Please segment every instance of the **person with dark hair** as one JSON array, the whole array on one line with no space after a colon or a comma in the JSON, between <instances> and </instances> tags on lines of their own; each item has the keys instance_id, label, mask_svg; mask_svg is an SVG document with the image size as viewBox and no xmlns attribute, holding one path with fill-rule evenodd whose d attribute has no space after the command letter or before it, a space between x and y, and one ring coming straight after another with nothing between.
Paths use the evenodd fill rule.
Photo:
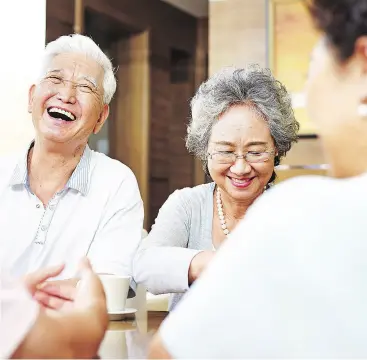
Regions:
<instances>
[{"instance_id":1,"label":"person with dark hair","mask_svg":"<svg viewBox=\"0 0 367 360\"><path fill-rule=\"evenodd\" d=\"M175 191L162 207L151 231L140 247L134 259L134 281L144 284L153 294L174 293L170 305L171 310L178 302L182 295L199 276L229 233L233 231L238 222L244 217L252 203L270 187L276 176L274 168L286 154L297 139L299 125L294 116L290 97L283 85L273 77L270 71L254 65L244 68L224 68L201 85L191 102L192 117L188 127L186 142L187 149L202 161L204 168L212 181L206 184Z\"/></svg>"},{"instance_id":2,"label":"person with dark hair","mask_svg":"<svg viewBox=\"0 0 367 360\"><path fill-rule=\"evenodd\" d=\"M207 268L182 301L162 325L152 345L150 358L367 358L367 344L365 337L367 331L366 292L367 268L367 190L367 0L314 0L309 2L310 12L316 25L323 35L312 56L307 87L307 112L317 124L325 153L330 165L330 177L311 176L294 178L280 184L259 198Z\"/></svg>"}]
</instances>

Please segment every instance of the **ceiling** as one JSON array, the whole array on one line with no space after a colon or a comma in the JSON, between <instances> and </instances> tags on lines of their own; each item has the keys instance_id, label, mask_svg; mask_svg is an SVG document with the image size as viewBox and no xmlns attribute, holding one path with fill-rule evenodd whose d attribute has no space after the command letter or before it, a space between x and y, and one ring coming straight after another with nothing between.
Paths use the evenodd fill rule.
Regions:
<instances>
[{"instance_id":1,"label":"ceiling","mask_svg":"<svg viewBox=\"0 0 367 360\"><path fill-rule=\"evenodd\" d=\"M196 17L208 17L208 0L161 0L172 5Z\"/></svg>"}]
</instances>

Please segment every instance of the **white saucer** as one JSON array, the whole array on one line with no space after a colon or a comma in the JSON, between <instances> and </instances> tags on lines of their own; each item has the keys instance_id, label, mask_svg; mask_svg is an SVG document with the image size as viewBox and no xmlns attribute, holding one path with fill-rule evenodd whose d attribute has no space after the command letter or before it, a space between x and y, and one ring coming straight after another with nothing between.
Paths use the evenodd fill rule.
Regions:
<instances>
[{"instance_id":1,"label":"white saucer","mask_svg":"<svg viewBox=\"0 0 367 360\"><path fill-rule=\"evenodd\" d=\"M111 312L108 313L110 321L118 321L123 319L124 318L128 317L127 315L136 313L137 311L137 309L131 308L125 308L125 309L121 311Z\"/></svg>"}]
</instances>

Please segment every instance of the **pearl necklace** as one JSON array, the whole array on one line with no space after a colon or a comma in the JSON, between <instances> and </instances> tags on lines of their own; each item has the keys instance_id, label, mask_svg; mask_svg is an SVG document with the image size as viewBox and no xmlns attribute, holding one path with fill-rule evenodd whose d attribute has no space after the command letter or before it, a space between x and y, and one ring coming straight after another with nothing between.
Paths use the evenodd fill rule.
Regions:
<instances>
[{"instance_id":1,"label":"pearl necklace","mask_svg":"<svg viewBox=\"0 0 367 360\"><path fill-rule=\"evenodd\" d=\"M226 221L223 210L223 206L221 198L221 193L219 188L217 186L216 201L218 214L221 225L221 227L225 235L227 236L229 235L229 231L227 227ZM264 192L266 191L266 187L264 187Z\"/></svg>"},{"instance_id":2,"label":"pearl necklace","mask_svg":"<svg viewBox=\"0 0 367 360\"><path fill-rule=\"evenodd\" d=\"M223 211L223 207L221 197L220 190L221 189L217 188L216 199L217 208L219 219L220 219L221 227L225 235L228 236L229 232L229 231L227 228L227 226Z\"/></svg>"}]
</instances>

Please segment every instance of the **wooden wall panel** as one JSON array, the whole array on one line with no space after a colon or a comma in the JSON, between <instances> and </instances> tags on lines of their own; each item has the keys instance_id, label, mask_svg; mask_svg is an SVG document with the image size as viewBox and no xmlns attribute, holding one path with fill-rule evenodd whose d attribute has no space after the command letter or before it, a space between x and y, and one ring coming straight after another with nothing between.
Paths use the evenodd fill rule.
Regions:
<instances>
[{"instance_id":1,"label":"wooden wall panel","mask_svg":"<svg viewBox=\"0 0 367 360\"><path fill-rule=\"evenodd\" d=\"M150 116L149 112L150 92L149 37L149 32L136 33L117 41L115 53L117 57L119 69L117 73L118 86L113 117L114 122L109 126L110 130L109 140L113 145L114 152L113 157L121 161L131 168L137 178L142 197L145 204L145 211L147 216L149 216L149 185L148 181L149 175L149 164L148 160L150 133Z\"/></svg>"},{"instance_id":2,"label":"wooden wall panel","mask_svg":"<svg viewBox=\"0 0 367 360\"><path fill-rule=\"evenodd\" d=\"M150 174L151 181L166 179L167 181L169 174L168 162L169 156L169 145L168 141L169 129L169 123L171 114L171 110L169 82L170 75L168 69L160 68L153 64L151 70L151 93L155 95L151 99L150 125L151 127L150 139L151 137L150 156L151 169Z\"/></svg>"},{"instance_id":3,"label":"wooden wall panel","mask_svg":"<svg viewBox=\"0 0 367 360\"><path fill-rule=\"evenodd\" d=\"M139 31L143 29L149 29L153 32L163 37L161 40L172 45L176 44L184 50L191 51L195 48L196 22L195 18L159 0L84 0L86 7L108 15L124 23L130 31Z\"/></svg>"},{"instance_id":4,"label":"wooden wall panel","mask_svg":"<svg viewBox=\"0 0 367 360\"><path fill-rule=\"evenodd\" d=\"M187 151L185 145L185 138L187 130L187 122L189 111L187 99L190 97L192 91L190 82L181 82L183 83L171 84L171 95L172 109L170 121L169 142L170 155L169 160L169 182L170 192L172 192L176 189L194 185L194 159Z\"/></svg>"},{"instance_id":5,"label":"wooden wall panel","mask_svg":"<svg viewBox=\"0 0 367 360\"><path fill-rule=\"evenodd\" d=\"M152 181L150 181L150 223L153 224L156 217L162 205L162 198L162 194L168 194L166 198L163 201L165 201L169 195L170 194L169 189L169 182L168 178L166 179L155 179Z\"/></svg>"},{"instance_id":6,"label":"wooden wall panel","mask_svg":"<svg viewBox=\"0 0 367 360\"><path fill-rule=\"evenodd\" d=\"M46 44L62 35L67 35L73 33L74 13L74 0L48 0L46 10Z\"/></svg>"}]
</instances>

